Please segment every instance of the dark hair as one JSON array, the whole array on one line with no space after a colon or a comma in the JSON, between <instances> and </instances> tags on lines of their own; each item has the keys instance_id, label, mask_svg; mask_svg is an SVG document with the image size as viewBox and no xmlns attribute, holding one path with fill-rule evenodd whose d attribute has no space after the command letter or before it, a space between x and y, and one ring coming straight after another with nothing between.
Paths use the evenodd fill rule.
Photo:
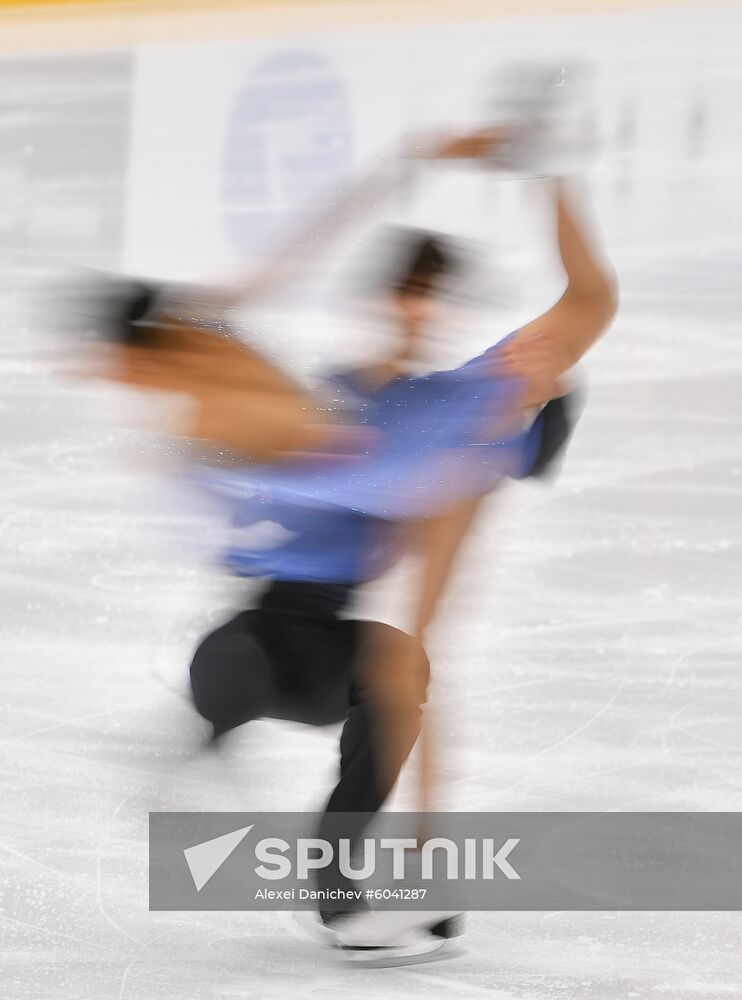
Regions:
<instances>
[{"instance_id":1,"label":"dark hair","mask_svg":"<svg viewBox=\"0 0 742 1000\"><path fill-rule=\"evenodd\" d=\"M460 269L460 261L450 242L439 236L423 231L408 230L404 234L401 252L398 257L397 265L388 278L387 287L398 294L431 294L445 279Z\"/></svg>"},{"instance_id":2,"label":"dark hair","mask_svg":"<svg viewBox=\"0 0 742 1000\"><path fill-rule=\"evenodd\" d=\"M110 293L102 299L101 321L103 336L121 345L136 346L154 346L158 332L155 324L159 309L159 291L155 286L135 281L123 283L120 287L112 289Z\"/></svg>"},{"instance_id":3,"label":"dark hair","mask_svg":"<svg viewBox=\"0 0 742 1000\"><path fill-rule=\"evenodd\" d=\"M164 304L163 289L157 284L120 276L94 272L85 274L74 281L52 291L55 314L61 330L95 340L101 340L125 346L155 346L160 336Z\"/></svg>"}]
</instances>

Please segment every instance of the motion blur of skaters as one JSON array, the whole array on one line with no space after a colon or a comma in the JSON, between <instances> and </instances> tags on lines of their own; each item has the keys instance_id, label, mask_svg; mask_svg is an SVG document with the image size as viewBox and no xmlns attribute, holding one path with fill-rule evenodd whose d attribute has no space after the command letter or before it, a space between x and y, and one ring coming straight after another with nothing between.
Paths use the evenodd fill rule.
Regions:
<instances>
[{"instance_id":1,"label":"motion blur of skaters","mask_svg":"<svg viewBox=\"0 0 742 1000\"><path fill-rule=\"evenodd\" d=\"M449 371L417 374L426 334L437 322L443 288L455 282L460 265L455 246L444 236L416 231L398 232L397 264L378 293L395 318L400 340L387 357L365 368L325 372L321 388L310 392L228 332L217 299L193 322L194 309L177 294L143 285L113 291L102 308L109 321L104 375L140 388L182 392L192 401L181 435L229 451L230 462L206 456L205 480L231 507L235 533L224 563L237 574L265 580L259 600L201 639L189 669L194 704L219 742L232 729L262 717L320 725L342 722L339 780L327 803L326 814L357 813L354 838L384 802L419 735L429 669L423 642L480 498L504 480L544 474L552 468L567 443L575 419L576 397L562 380L605 329L616 309L613 281L591 247L569 182L551 177L542 181L555 212L558 253L568 281L563 295L551 309L466 364ZM412 960L439 950L455 930L451 914L355 913L323 906L319 915L346 952L379 962ZM422 157L478 161L494 169L520 167L541 176L553 172L547 89L528 120L448 138L419 153ZM419 565L410 634L382 624L352 619L353 596L363 584L380 576L406 552L416 552ZM433 781L429 766L420 781Z\"/></svg>"}]
</instances>

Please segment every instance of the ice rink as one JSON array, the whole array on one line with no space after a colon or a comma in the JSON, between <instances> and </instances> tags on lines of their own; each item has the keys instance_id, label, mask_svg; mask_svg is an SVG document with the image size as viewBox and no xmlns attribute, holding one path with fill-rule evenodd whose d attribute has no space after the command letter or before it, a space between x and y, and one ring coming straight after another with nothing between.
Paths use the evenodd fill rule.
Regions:
<instances>
[{"instance_id":1,"label":"ice rink","mask_svg":"<svg viewBox=\"0 0 742 1000\"><path fill-rule=\"evenodd\" d=\"M43 210L59 177L39 168L31 185L14 158L25 87L39 116L55 92L57 67L50 57L0 59L0 76L6 83L0 116L3 272L0 311L0 459L2 686L0 705L0 995L3 1000L139 1000L489 998L493 1000L722 1000L742 995L742 925L739 913L476 913L469 917L464 955L448 962L389 970L348 969L280 913L149 913L147 903L147 819L149 810L295 810L319 807L334 773L336 732L260 721L235 734L220 756L201 751L205 731L184 695L188 657L196 638L245 598L242 583L226 579L206 560L212 523L161 471L158 444L139 431L120 395L103 384L82 385L59 371L62 350L26 307L55 226L80 225L75 258L105 264L121 252L135 264L167 242L143 231L144 197L111 211L137 162L113 155L128 113L125 56L100 56L109 88L110 163L88 185L103 208L93 217L84 187L68 189L65 211L50 228ZM610 67L610 122L592 188L599 228L619 276L622 304L615 326L585 364L591 396L558 484L510 486L482 515L435 633L433 701L450 750L442 775L440 808L471 810L742 810L742 680L740 676L742 565L742 201L741 8L730 6L571 18L556 29L545 18L512 22L506 30L546 51L576 32L587 55L593 36ZM500 225L496 236L510 279L510 305L493 314L494 340L508 331L511 314L530 315L529 270ZM46 129L48 162L85 163L85 146ZM403 573L367 595L368 608L395 620ZM499 21L481 25L499 56L507 47ZM414 807L409 781L403 779L393 807Z\"/></svg>"}]
</instances>

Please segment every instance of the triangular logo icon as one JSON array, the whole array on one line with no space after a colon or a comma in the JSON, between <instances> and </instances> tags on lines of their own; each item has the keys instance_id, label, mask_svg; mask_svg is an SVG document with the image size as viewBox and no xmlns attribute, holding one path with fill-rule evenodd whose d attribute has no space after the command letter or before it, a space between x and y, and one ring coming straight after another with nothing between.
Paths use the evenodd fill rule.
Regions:
<instances>
[{"instance_id":1,"label":"triangular logo icon","mask_svg":"<svg viewBox=\"0 0 742 1000\"><path fill-rule=\"evenodd\" d=\"M183 851L197 891L201 890L230 856L253 827L254 824L185 849Z\"/></svg>"}]
</instances>

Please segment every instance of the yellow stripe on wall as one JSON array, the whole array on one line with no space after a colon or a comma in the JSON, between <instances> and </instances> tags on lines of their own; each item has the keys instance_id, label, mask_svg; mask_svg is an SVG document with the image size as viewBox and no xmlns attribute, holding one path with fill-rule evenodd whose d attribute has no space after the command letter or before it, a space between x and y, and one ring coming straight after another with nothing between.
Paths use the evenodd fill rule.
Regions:
<instances>
[{"instance_id":1,"label":"yellow stripe on wall","mask_svg":"<svg viewBox=\"0 0 742 1000\"><path fill-rule=\"evenodd\" d=\"M325 24L330 26L356 23L372 25L391 21L416 23L452 19L564 14L578 12L597 14L628 9L668 9L699 6L699 0L561 0L0 0L0 51L126 46L148 41L156 42L223 39L240 37ZM740 0L726 0L738 6Z\"/></svg>"}]
</instances>

